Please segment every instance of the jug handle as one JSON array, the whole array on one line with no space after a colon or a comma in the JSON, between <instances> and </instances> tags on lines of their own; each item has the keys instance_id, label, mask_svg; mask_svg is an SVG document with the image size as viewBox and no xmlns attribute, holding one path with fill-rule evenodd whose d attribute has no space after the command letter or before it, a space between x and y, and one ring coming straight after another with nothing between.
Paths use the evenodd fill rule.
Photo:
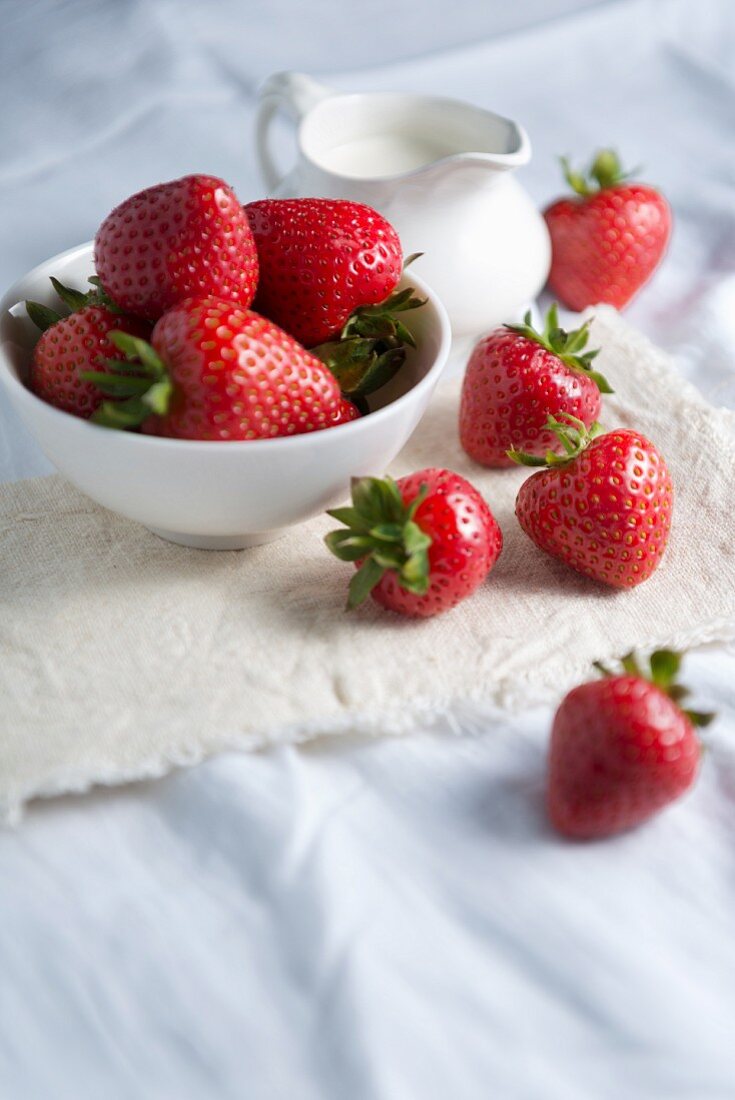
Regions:
<instances>
[{"instance_id":1,"label":"jug handle","mask_svg":"<svg viewBox=\"0 0 735 1100\"><path fill-rule=\"evenodd\" d=\"M330 89L320 84L304 74L287 71L273 74L268 78L260 89L256 125L256 148L262 174L269 192L275 190L284 177L276 167L269 145L269 135L271 124L276 113L282 109L297 124L315 104L332 93Z\"/></svg>"}]
</instances>

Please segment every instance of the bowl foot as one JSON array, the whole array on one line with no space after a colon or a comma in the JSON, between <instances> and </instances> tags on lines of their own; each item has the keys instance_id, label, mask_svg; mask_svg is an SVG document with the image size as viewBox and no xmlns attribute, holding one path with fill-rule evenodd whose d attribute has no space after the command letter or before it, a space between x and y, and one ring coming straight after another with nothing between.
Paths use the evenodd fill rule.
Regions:
<instances>
[{"instance_id":1,"label":"bowl foot","mask_svg":"<svg viewBox=\"0 0 735 1100\"><path fill-rule=\"evenodd\" d=\"M151 532L164 540L188 547L203 550L237 550L261 545L275 540L281 537L285 532L280 530L251 534L216 536L189 534L158 529L148 527Z\"/></svg>"}]
</instances>

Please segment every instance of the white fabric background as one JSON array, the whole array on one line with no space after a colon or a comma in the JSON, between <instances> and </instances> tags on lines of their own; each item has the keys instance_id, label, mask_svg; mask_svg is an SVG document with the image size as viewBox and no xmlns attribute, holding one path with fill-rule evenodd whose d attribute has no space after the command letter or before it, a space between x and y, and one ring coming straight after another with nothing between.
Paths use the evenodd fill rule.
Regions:
<instances>
[{"instance_id":1,"label":"white fabric background","mask_svg":"<svg viewBox=\"0 0 735 1100\"><path fill-rule=\"evenodd\" d=\"M598 846L565 846L547 832L539 804L549 711L530 711L515 721L466 707L445 727L405 740L317 745L252 756L226 755L161 782L33 807L18 831L0 833L0 1095L6 1100L121 1098L359 1100L670 1098L724 1100L734 1096L735 906L735 653L722 648L690 657L688 680L721 714L696 792L645 830ZM291 65L332 77L341 87L429 89L461 95L522 120L536 149L524 180L540 203L557 192L556 152L582 154L608 139L666 188L678 220L666 266L626 316L670 351L709 398L735 407L735 11L728 0L650 0L421 3L243 2L73 0L62 3L5 0L0 53L3 143L0 147L1 284L39 260L87 237L119 197L154 180L197 169L221 173L248 199L260 190L249 145L255 86L270 70ZM0 478L47 472L47 464L5 408L0 405Z\"/></svg>"}]
</instances>

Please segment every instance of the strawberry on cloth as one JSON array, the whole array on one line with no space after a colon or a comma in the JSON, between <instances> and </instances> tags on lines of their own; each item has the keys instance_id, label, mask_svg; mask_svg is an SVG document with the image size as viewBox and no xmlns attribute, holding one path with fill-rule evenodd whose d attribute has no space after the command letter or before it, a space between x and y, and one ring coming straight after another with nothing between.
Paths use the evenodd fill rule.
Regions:
<instances>
[{"instance_id":1,"label":"strawberry on cloth","mask_svg":"<svg viewBox=\"0 0 735 1100\"><path fill-rule=\"evenodd\" d=\"M647 580L658 566L667 544L672 520L673 490L670 474L662 455L648 439L633 430L619 429L603 434L596 422L588 431L584 424L567 414L562 422L550 416L549 427L564 445L562 456L550 452L543 458L511 451L511 457L520 464L545 467L523 482L516 497L516 515L524 531L541 549L589 577L615 587L631 588Z\"/></svg>"},{"instance_id":2,"label":"strawberry on cloth","mask_svg":"<svg viewBox=\"0 0 735 1100\"><path fill-rule=\"evenodd\" d=\"M540 457L550 450L559 454L563 449L560 441L547 425L548 417L568 413L579 419L588 427L599 417L602 393L613 392L606 380L592 365L598 350L586 350L590 319L577 329L567 332L559 326L556 304L547 313L543 330L539 332L532 326L530 310L522 324L503 326L481 339L470 356L462 387L459 426L462 447L476 461L489 467L506 467L514 464L508 454L510 448Z\"/></svg>"},{"instance_id":3,"label":"strawberry on cloth","mask_svg":"<svg viewBox=\"0 0 735 1100\"><path fill-rule=\"evenodd\" d=\"M348 608L358 607L370 594L382 606L408 616L427 617L448 610L475 591L485 579L502 550L502 533L486 501L468 481L450 470L429 467L395 481L390 478L360 478L352 483L352 506L330 510L328 514L346 526L326 536L327 548L343 561L355 562L358 570L349 586Z\"/></svg>"}]
</instances>

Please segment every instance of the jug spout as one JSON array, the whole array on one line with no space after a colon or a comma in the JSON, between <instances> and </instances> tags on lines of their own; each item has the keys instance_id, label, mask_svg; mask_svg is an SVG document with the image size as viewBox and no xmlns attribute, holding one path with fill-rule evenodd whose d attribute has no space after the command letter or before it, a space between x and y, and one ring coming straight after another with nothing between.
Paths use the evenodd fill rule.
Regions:
<instances>
[{"instance_id":1,"label":"jug spout","mask_svg":"<svg viewBox=\"0 0 735 1100\"><path fill-rule=\"evenodd\" d=\"M352 180L354 188L376 187L381 193L400 188L418 178L441 182L453 175L458 179L469 174L477 177L509 172L527 163L531 155L530 142L523 127L514 121L462 102L438 97L375 92L371 95L334 96L320 105L307 120L301 132L303 152L332 181Z\"/></svg>"},{"instance_id":2,"label":"jug spout","mask_svg":"<svg viewBox=\"0 0 735 1100\"><path fill-rule=\"evenodd\" d=\"M519 123L488 111L464 105L462 113L458 115L455 110L442 126L441 114L437 135L437 145L444 150L444 155L437 157L433 164L425 165L428 171L448 172L460 166L498 173L511 171L528 163L531 157L531 145L526 131Z\"/></svg>"}]
</instances>

